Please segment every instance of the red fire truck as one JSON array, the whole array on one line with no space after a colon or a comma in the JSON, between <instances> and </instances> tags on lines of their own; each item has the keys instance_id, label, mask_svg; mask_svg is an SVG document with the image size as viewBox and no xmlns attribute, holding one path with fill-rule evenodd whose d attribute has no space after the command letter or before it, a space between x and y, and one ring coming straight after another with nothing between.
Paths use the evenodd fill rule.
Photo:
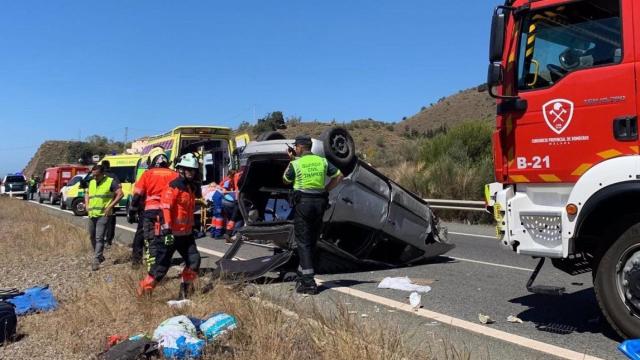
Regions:
<instances>
[{"instance_id":1,"label":"red fire truck","mask_svg":"<svg viewBox=\"0 0 640 360\"><path fill-rule=\"evenodd\" d=\"M609 323L624 337L640 337L640 163L637 115L640 107L637 97L640 84L640 2L631 0L507 0L504 6L497 7L492 21L488 86L490 94L497 98L497 124L493 139L496 183L486 186L487 205L497 220L497 235L503 244L519 254L537 257L540 261L527 285L531 293L562 294L564 289L551 286L534 286L534 281L546 258L550 258L555 267L571 274L592 272L597 300Z\"/></svg>"}]
</instances>

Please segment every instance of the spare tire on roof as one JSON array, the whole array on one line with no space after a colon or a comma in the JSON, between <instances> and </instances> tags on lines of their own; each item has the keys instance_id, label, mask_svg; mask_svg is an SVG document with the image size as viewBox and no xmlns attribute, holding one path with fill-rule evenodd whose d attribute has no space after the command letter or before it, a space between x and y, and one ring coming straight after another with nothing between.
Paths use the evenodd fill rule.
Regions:
<instances>
[{"instance_id":1,"label":"spare tire on roof","mask_svg":"<svg viewBox=\"0 0 640 360\"><path fill-rule=\"evenodd\" d=\"M353 139L349 132L344 127L332 127L322 132L320 139L323 144L324 153L327 160L340 169L344 175L348 175L353 169L357 160L355 153L355 144Z\"/></svg>"},{"instance_id":2,"label":"spare tire on roof","mask_svg":"<svg viewBox=\"0 0 640 360\"><path fill-rule=\"evenodd\" d=\"M259 135L256 139L256 141L280 140L286 139L286 137L281 133L277 131L267 131L269 132L264 132Z\"/></svg>"}]
</instances>

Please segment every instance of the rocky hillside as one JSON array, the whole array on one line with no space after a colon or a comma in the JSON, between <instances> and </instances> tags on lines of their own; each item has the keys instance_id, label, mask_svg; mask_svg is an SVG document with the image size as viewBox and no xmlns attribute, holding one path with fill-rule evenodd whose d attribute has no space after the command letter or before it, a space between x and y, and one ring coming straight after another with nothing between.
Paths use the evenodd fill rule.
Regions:
<instances>
[{"instance_id":1,"label":"rocky hillside","mask_svg":"<svg viewBox=\"0 0 640 360\"><path fill-rule=\"evenodd\" d=\"M483 120L490 121L494 119L496 110L495 99L491 98L487 92L478 92L476 88L471 88L450 96L441 98L437 103L426 106L418 113L404 120L396 125L396 129L403 134L414 135L419 135L428 134L444 127L450 128L459 123L472 120Z\"/></svg>"},{"instance_id":2,"label":"rocky hillside","mask_svg":"<svg viewBox=\"0 0 640 360\"><path fill-rule=\"evenodd\" d=\"M73 158L73 149L79 146L83 142L73 141L46 141L41 145L25 168L24 173L28 178L32 175L41 176L45 169L52 166L63 163L76 163L79 158Z\"/></svg>"}]
</instances>

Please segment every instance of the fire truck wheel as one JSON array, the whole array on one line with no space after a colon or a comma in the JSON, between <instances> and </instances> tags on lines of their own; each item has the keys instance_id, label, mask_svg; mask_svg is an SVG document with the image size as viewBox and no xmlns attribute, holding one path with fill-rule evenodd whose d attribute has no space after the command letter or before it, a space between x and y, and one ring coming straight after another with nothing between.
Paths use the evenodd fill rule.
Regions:
<instances>
[{"instance_id":1,"label":"fire truck wheel","mask_svg":"<svg viewBox=\"0 0 640 360\"><path fill-rule=\"evenodd\" d=\"M640 338L640 223L633 225L618 238L604 254L599 262L594 279L594 288L599 305L608 321L617 332L624 338Z\"/></svg>"}]
</instances>

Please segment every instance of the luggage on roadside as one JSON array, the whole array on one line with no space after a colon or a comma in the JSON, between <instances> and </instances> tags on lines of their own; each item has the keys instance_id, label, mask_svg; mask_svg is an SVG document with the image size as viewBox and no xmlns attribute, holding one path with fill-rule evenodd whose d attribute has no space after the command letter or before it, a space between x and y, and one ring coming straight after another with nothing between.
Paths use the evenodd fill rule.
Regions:
<instances>
[{"instance_id":1,"label":"luggage on roadside","mask_svg":"<svg viewBox=\"0 0 640 360\"><path fill-rule=\"evenodd\" d=\"M0 345L6 342L11 340L15 337L17 324L17 318L14 305L8 302L0 301Z\"/></svg>"}]
</instances>

